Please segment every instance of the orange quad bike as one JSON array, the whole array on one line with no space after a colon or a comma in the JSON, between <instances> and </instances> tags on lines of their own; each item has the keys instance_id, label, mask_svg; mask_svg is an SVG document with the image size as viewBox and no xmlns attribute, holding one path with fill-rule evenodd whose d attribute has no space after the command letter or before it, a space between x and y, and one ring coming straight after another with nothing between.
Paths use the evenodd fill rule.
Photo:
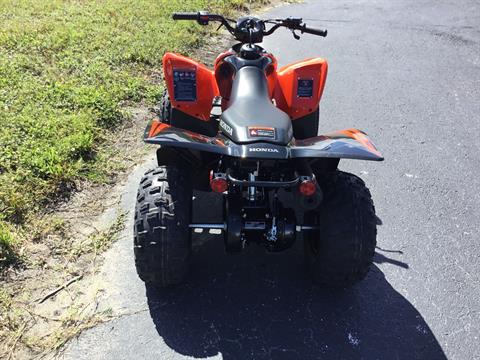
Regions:
<instances>
[{"instance_id":1,"label":"orange quad bike","mask_svg":"<svg viewBox=\"0 0 480 360\"><path fill-rule=\"evenodd\" d=\"M299 38L298 32L326 37L328 31L309 28L298 18L262 20L254 17L242 17L235 22L220 15L199 12L195 13L174 13L173 20L196 20L201 26L217 21L232 34L239 43L217 57L213 70L189 58L174 53L165 53L163 62L166 90L162 101L160 117L149 124L145 133L145 142L161 145L157 152L158 167L146 172L140 183L137 198L134 228L134 249L137 272L142 280L155 286L164 287L184 282L188 274L191 251L191 232L195 229L222 229L226 252L239 252L251 243L262 244L270 253L289 249L298 237L302 239L308 270L315 282L326 286L343 287L350 286L364 278L372 262L376 241L376 215L370 192L359 177L337 170L341 158L380 161L384 159L367 135L358 129L348 129L318 136L319 106L327 75L327 63L322 57L305 60L277 69L277 59L257 44L281 27L291 30L295 38ZM221 223L192 223L192 194L195 189L223 194L224 217Z\"/></svg>"}]
</instances>

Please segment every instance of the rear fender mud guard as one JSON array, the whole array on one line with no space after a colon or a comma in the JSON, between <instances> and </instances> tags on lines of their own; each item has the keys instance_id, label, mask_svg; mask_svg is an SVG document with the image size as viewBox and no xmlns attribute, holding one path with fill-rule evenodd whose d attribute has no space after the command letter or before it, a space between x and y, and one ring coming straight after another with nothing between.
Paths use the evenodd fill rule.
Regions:
<instances>
[{"instance_id":1,"label":"rear fender mud guard","mask_svg":"<svg viewBox=\"0 0 480 360\"><path fill-rule=\"evenodd\" d=\"M322 158L355 159L377 161L382 161L384 158L367 135L367 134L357 129L347 129L302 140L294 140L285 146L261 142L257 142L245 144L237 144L221 134L214 137L205 136L186 130L170 126L154 119L146 128L144 140L147 143L214 153L221 155L244 158L274 159L309 158Z\"/></svg>"}]
</instances>

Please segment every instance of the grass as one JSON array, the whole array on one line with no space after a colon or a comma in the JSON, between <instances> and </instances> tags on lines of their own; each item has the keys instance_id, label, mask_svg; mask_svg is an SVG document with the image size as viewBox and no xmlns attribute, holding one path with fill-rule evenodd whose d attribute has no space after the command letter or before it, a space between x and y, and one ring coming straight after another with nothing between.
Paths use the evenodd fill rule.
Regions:
<instances>
[{"instance_id":1,"label":"grass","mask_svg":"<svg viewBox=\"0 0 480 360\"><path fill-rule=\"evenodd\" d=\"M32 214L57 201L74 188L75 181L84 180L99 182L109 178L106 170L109 159L101 145L105 140L129 115L123 109L130 104L153 104L158 100L162 90L160 80L161 59L165 51L187 52L203 43L207 30L191 22L174 22L170 18L172 12L205 9L227 14L244 6L245 0L227 0L215 1L193 0L1 0L0 5L0 133L0 266L12 262L17 244L21 242L18 229L30 221Z\"/></svg>"},{"instance_id":2,"label":"grass","mask_svg":"<svg viewBox=\"0 0 480 360\"><path fill-rule=\"evenodd\" d=\"M18 307L16 305L10 295L5 290L0 288L0 339L5 340L0 347L0 355L3 356L8 353L15 345L21 335L22 332L25 328L25 323L24 318L26 314Z\"/></svg>"},{"instance_id":3,"label":"grass","mask_svg":"<svg viewBox=\"0 0 480 360\"><path fill-rule=\"evenodd\" d=\"M18 241L19 232L14 230L13 226L5 222L0 221L0 264L10 264L16 260L16 255L13 251Z\"/></svg>"}]
</instances>

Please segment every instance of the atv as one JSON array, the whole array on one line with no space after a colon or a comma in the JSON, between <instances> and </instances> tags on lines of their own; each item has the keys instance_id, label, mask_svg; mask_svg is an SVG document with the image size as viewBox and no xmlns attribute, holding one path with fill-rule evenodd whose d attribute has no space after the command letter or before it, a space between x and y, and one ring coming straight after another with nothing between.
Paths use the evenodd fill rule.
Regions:
<instances>
[{"instance_id":1,"label":"atv","mask_svg":"<svg viewBox=\"0 0 480 360\"><path fill-rule=\"evenodd\" d=\"M319 104L324 89L327 73L327 60L315 57L277 69L277 58L259 45L264 38L282 27L291 30L297 40L304 33L325 37L328 31L307 27L300 18L262 20L255 17L242 17L236 21L203 11L196 13L174 13L173 20L195 20L202 26L217 21L239 42L216 58L213 70L187 57L167 52L162 59L166 90L161 103L159 118L152 120L146 128L144 139L146 143L161 145L157 152L158 166L146 172L139 185L134 222L134 249L137 272L142 280L157 287L166 287L184 282L188 274L192 246L191 232L196 229L222 229L226 252L238 252L253 243L263 245L268 252L278 252L290 248L298 237L302 239L308 271L316 284L345 288L365 278L372 261L376 244L376 215L370 192L359 177L337 170L342 158L381 161L383 157L366 134L358 129L348 129L318 136ZM192 223L192 196L194 190L223 194L223 223Z\"/></svg>"}]
</instances>

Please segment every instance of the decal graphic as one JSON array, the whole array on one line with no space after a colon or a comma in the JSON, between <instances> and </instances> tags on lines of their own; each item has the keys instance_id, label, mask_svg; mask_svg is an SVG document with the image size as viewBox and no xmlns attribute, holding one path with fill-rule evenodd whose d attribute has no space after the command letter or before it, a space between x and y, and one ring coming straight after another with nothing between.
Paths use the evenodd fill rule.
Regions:
<instances>
[{"instance_id":1,"label":"decal graphic","mask_svg":"<svg viewBox=\"0 0 480 360\"><path fill-rule=\"evenodd\" d=\"M378 156L382 156L381 155L378 151L375 146L365 133L359 130L355 129L351 128L353 129L348 129L339 131L338 133L342 134L354 139L360 143L372 152L378 155Z\"/></svg>"},{"instance_id":2,"label":"decal graphic","mask_svg":"<svg viewBox=\"0 0 480 360\"><path fill-rule=\"evenodd\" d=\"M221 120L219 124L221 128L227 132L231 137L233 133L233 128L227 124L222 120Z\"/></svg>"},{"instance_id":3,"label":"decal graphic","mask_svg":"<svg viewBox=\"0 0 480 360\"><path fill-rule=\"evenodd\" d=\"M162 123L159 120L155 119L151 122L151 124L150 129L148 133L148 137L153 137L160 133L163 130L170 127L169 125Z\"/></svg>"},{"instance_id":4,"label":"decal graphic","mask_svg":"<svg viewBox=\"0 0 480 360\"><path fill-rule=\"evenodd\" d=\"M297 96L300 97L311 98L313 94L313 79L303 79L299 78L298 81L297 92Z\"/></svg>"},{"instance_id":5,"label":"decal graphic","mask_svg":"<svg viewBox=\"0 0 480 360\"><path fill-rule=\"evenodd\" d=\"M267 127L248 127L248 133L249 137L258 137L275 139L275 128Z\"/></svg>"},{"instance_id":6,"label":"decal graphic","mask_svg":"<svg viewBox=\"0 0 480 360\"><path fill-rule=\"evenodd\" d=\"M174 97L176 101L196 101L197 96L196 91L196 71L192 70L173 69Z\"/></svg>"},{"instance_id":7,"label":"decal graphic","mask_svg":"<svg viewBox=\"0 0 480 360\"><path fill-rule=\"evenodd\" d=\"M266 152L275 153L279 153L279 151L278 149L270 148L249 148L248 151L251 152Z\"/></svg>"}]
</instances>

